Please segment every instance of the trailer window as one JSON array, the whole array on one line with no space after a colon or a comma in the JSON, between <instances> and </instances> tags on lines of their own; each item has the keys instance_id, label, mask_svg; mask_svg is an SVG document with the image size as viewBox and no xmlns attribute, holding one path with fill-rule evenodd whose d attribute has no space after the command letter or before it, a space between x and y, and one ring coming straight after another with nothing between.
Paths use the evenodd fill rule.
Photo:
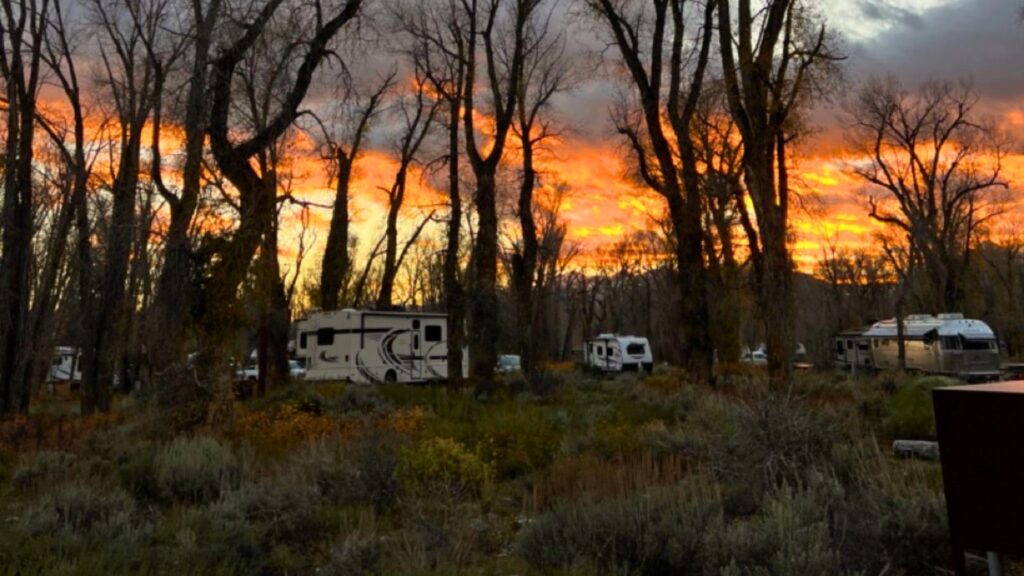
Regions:
<instances>
[{"instance_id":1,"label":"trailer window","mask_svg":"<svg viewBox=\"0 0 1024 576\"><path fill-rule=\"evenodd\" d=\"M419 334L414 334L413 337L413 346L414 350L419 350L420 341L419 340Z\"/></svg>"},{"instance_id":2,"label":"trailer window","mask_svg":"<svg viewBox=\"0 0 1024 576\"><path fill-rule=\"evenodd\" d=\"M846 340L846 346L847 350L852 350L853 348L853 341L851 340Z\"/></svg>"},{"instance_id":3,"label":"trailer window","mask_svg":"<svg viewBox=\"0 0 1024 576\"><path fill-rule=\"evenodd\" d=\"M599 357L604 355L604 347L602 346L597 346L596 348L597 352L597 356L599 356Z\"/></svg>"},{"instance_id":4,"label":"trailer window","mask_svg":"<svg viewBox=\"0 0 1024 576\"><path fill-rule=\"evenodd\" d=\"M300 335L300 348L304 349L307 347L308 341L308 333L306 332L301 332Z\"/></svg>"},{"instance_id":5,"label":"trailer window","mask_svg":"<svg viewBox=\"0 0 1024 576\"><path fill-rule=\"evenodd\" d=\"M949 350L956 350L960 349L960 339L955 336L942 336L941 341L942 349Z\"/></svg>"},{"instance_id":6,"label":"trailer window","mask_svg":"<svg viewBox=\"0 0 1024 576\"><path fill-rule=\"evenodd\" d=\"M424 337L426 342L440 342L443 337L443 333L441 325L426 325L425 330Z\"/></svg>"},{"instance_id":7,"label":"trailer window","mask_svg":"<svg viewBox=\"0 0 1024 576\"><path fill-rule=\"evenodd\" d=\"M627 345L627 353L633 356L643 356L645 353L645 348L644 344L638 343L631 343Z\"/></svg>"},{"instance_id":8,"label":"trailer window","mask_svg":"<svg viewBox=\"0 0 1024 576\"><path fill-rule=\"evenodd\" d=\"M988 350L994 348L989 344L994 344L994 341L989 340L971 339L963 339L963 349L968 350Z\"/></svg>"},{"instance_id":9,"label":"trailer window","mask_svg":"<svg viewBox=\"0 0 1024 576\"><path fill-rule=\"evenodd\" d=\"M324 329L319 329L317 332L317 346L326 346L333 345L334 341L334 330L329 328Z\"/></svg>"},{"instance_id":10,"label":"trailer window","mask_svg":"<svg viewBox=\"0 0 1024 576\"><path fill-rule=\"evenodd\" d=\"M843 343L840 339L836 343L837 345L836 350L837 354L842 355L845 351Z\"/></svg>"}]
</instances>

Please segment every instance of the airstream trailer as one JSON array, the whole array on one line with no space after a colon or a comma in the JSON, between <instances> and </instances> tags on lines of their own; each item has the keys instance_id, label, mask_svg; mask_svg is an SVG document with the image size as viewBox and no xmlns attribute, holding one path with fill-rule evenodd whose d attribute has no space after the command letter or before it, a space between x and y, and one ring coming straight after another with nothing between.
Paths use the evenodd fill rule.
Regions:
<instances>
[{"instance_id":1,"label":"airstream trailer","mask_svg":"<svg viewBox=\"0 0 1024 576\"><path fill-rule=\"evenodd\" d=\"M417 383L448 379L447 314L398 311L345 310L317 311L297 323L295 355L306 364L305 380L345 380L362 383L400 382ZM463 373L466 373L468 353L463 349Z\"/></svg>"},{"instance_id":2,"label":"airstream trailer","mask_svg":"<svg viewBox=\"0 0 1024 576\"><path fill-rule=\"evenodd\" d=\"M653 371L653 358L648 340L644 337L630 336L624 336L613 334L602 334L597 337L586 340L584 344L584 364L590 367L607 372L637 371L642 370L649 372Z\"/></svg>"},{"instance_id":3,"label":"airstream trailer","mask_svg":"<svg viewBox=\"0 0 1024 576\"><path fill-rule=\"evenodd\" d=\"M972 380L994 379L1000 374L1000 357L995 335L989 326L980 320L964 318L962 314L950 313L936 315L908 315L904 321L904 341L907 369L924 372L949 375ZM898 367L897 323L894 318L873 324L869 327L841 332L835 340L835 361L837 366L849 369L894 369Z\"/></svg>"}]
</instances>

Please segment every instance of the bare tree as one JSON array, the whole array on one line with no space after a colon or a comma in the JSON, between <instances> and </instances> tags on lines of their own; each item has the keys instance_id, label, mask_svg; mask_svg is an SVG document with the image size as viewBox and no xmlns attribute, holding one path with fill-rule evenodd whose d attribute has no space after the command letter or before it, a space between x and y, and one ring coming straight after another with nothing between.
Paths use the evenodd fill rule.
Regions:
<instances>
[{"instance_id":1,"label":"bare tree","mask_svg":"<svg viewBox=\"0 0 1024 576\"><path fill-rule=\"evenodd\" d=\"M461 0L438 0L430 2L418 2L413 5L400 5L397 12L398 20L411 39L409 52L415 67L420 70L439 99L447 105L445 122L447 131L447 186L449 209L443 267L443 283L448 322L448 352L447 369L449 386L457 388L462 385L463 350L465 339L466 302L462 279L461 232L463 213L460 180L460 127L466 86L469 51L476 44L467 35L469 25Z\"/></svg>"},{"instance_id":2,"label":"bare tree","mask_svg":"<svg viewBox=\"0 0 1024 576\"><path fill-rule=\"evenodd\" d=\"M33 151L36 115L36 100L43 68L42 61L50 2L45 0L4 1L0 15L0 76L4 80L6 108L6 138L3 165L3 206L0 218L2 249L0 256L0 349L0 414L28 411L29 395L22 385L25 379L27 348L30 344L27 324L30 295L33 225Z\"/></svg>"},{"instance_id":3,"label":"bare tree","mask_svg":"<svg viewBox=\"0 0 1024 576\"><path fill-rule=\"evenodd\" d=\"M1001 174L1005 149L995 128L978 120L974 109L977 99L968 85L932 82L924 85L916 96L906 92L895 79L872 79L858 94L850 109L852 143L865 162L854 164L853 171L870 185L868 202L871 218L900 231L921 257L928 281L921 305L932 310L958 311L964 303L964 282L982 225L1001 211L993 192L1008 187Z\"/></svg>"},{"instance_id":4,"label":"bare tree","mask_svg":"<svg viewBox=\"0 0 1024 576\"><path fill-rule=\"evenodd\" d=\"M793 138L798 135L798 113L814 94L825 88L837 57L830 50L830 38L825 24L817 24L808 4L799 0L764 0L756 10L749 0L739 0L735 15L738 26L735 30L731 0L719 0L719 47L729 109L743 142L742 162L744 179L756 219L756 231L748 216L743 216L756 283L757 301L764 317L770 379L776 384L788 382L792 372L791 361L795 347L792 261L788 246L791 187L789 180L787 152ZM746 212L745 201L738 206Z\"/></svg>"},{"instance_id":5,"label":"bare tree","mask_svg":"<svg viewBox=\"0 0 1024 576\"><path fill-rule=\"evenodd\" d=\"M463 116L466 152L476 180L475 201L477 220L477 233L471 257L470 344L470 374L475 380L477 395L487 395L494 391L493 375L497 361L497 345L500 333L497 288L498 246L497 173L515 117L516 104L526 58L537 47L531 43L525 30L542 0L516 0L512 2L497 0L461 0L470 22L466 37L466 73L463 94ZM477 84L478 73L482 75L482 81L492 108L493 127L489 132L486 145L481 147Z\"/></svg>"},{"instance_id":6,"label":"bare tree","mask_svg":"<svg viewBox=\"0 0 1024 576\"><path fill-rule=\"evenodd\" d=\"M570 66L565 56L564 34L550 32L551 14L536 14L529 22L526 29L527 42L534 47L526 57L516 104L518 111L514 129L519 141L522 164L517 209L520 228L521 246L517 246L511 260L512 281L516 304L516 318L519 335L522 370L533 380L540 374L539 354L543 347L544 336L539 331L544 327L537 321L540 308L534 298L536 287L543 288L545 269L538 276L540 243L535 216L534 191L538 184L539 175L535 167L535 156L548 139L555 135L551 121L544 117L554 97L569 88L573 80ZM552 210L547 232L552 234L550 249L561 243L555 240L557 213L557 207Z\"/></svg>"},{"instance_id":7,"label":"bare tree","mask_svg":"<svg viewBox=\"0 0 1024 576\"><path fill-rule=\"evenodd\" d=\"M362 150L364 140L373 120L379 113L385 95L393 86L396 73L391 73L384 78L368 97L362 99L356 88L346 88L340 105L327 123L320 122L322 155L330 164L330 178L334 186L335 194L328 234L321 263L320 286L320 307L325 310L337 309L340 304L351 305L346 285L351 275L351 267L349 259L349 187L354 166Z\"/></svg>"},{"instance_id":8,"label":"bare tree","mask_svg":"<svg viewBox=\"0 0 1024 576\"><path fill-rule=\"evenodd\" d=\"M262 128L243 137L240 142L233 142L232 110L236 103L234 87L239 66L252 51L284 0L268 0L241 29L239 36L227 45L212 62L209 84L212 97L208 129L213 155L221 172L238 192L239 224L230 237L219 242L218 258L212 266L203 293L202 322L208 350L203 359L206 371L216 378L220 364L217 353L222 352L224 331L233 316L239 287L257 250L272 227L277 213L277 185L268 181L250 162L254 157L264 152L288 130L299 114L299 108L310 86L315 71L330 52L329 42L360 13L361 0L347 0L335 7L319 0L313 3L309 12L302 11L303 20L295 24L300 32L310 31L311 35L302 42L288 45L293 57L279 82L272 114L268 114ZM293 13L288 18L299 17Z\"/></svg>"},{"instance_id":9,"label":"bare tree","mask_svg":"<svg viewBox=\"0 0 1024 576\"><path fill-rule=\"evenodd\" d=\"M697 167L697 149L691 130L700 101L710 54L715 2L707 2L702 6L683 0L653 0L639 4L612 0L588 0L588 4L611 35L635 91L636 107L625 103L616 118L617 128L632 150L638 173L643 182L666 199L673 232L681 300L679 329L683 332L682 360L689 374L698 381L710 381L712 377L712 343L710 334L702 220L703 209L700 178ZM690 19L696 19L696 36L690 37Z\"/></svg>"},{"instance_id":10,"label":"bare tree","mask_svg":"<svg viewBox=\"0 0 1024 576\"><path fill-rule=\"evenodd\" d=\"M388 197L388 207L385 232L385 250L380 289L377 300L377 308L386 309L392 306L394 286L400 263L398 255L398 218L404 202L408 184L409 170L413 166L420 148L432 128L438 106L427 94L428 86L425 79L418 74L413 78L416 85L414 94L404 96L399 104L403 128L397 148L398 165L396 169L395 179L390 188L385 189Z\"/></svg>"}]
</instances>

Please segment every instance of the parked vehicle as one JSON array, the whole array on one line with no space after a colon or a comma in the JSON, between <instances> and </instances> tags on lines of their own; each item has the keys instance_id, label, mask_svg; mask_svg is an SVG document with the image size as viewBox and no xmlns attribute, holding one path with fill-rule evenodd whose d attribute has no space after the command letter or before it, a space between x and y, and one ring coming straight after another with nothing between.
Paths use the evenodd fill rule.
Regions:
<instances>
[{"instance_id":1,"label":"parked vehicle","mask_svg":"<svg viewBox=\"0 0 1024 576\"><path fill-rule=\"evenodd\" d=\"M246 366L235 371L235 379L241 381L256 381L259 377L259 370L258 366L254 361ZM300 379L304 379L306 374L305 366L300 362L296 360L289 360L289 373L292 378Z\"/></svg>"},{"instance_id":2,"label":"parked vehicle","mask_svg":"<svg viewBox=\"0 0 1024 576\"><path fill-rule=\"evenodd\" d=\"M968 319L958 313L948 313L935 316L926 314L908 315L903 322L906 368L923 372L948 375L971 380L993 379L1000 377L1000 352L994 332L982 320ZM895 318L873 324L867 328L844 331L834 340L835 362L839 368L877 370L898 368L898 327Z\"/></svg>"},{"instance_id":3,"label":"parked vehicle","mask_svg":"<svg viewBox=\"0 0 1024 576\"><path fill-rule=\"evenodd\" d=\"M395 311L365 311L346 309L335 311L318 311L297 323L296 357L305 361L308 380L344 380L367 383L396 382L415 383L444 380L448 377L447 315L442 313L430 313ZM463 349L463 375L468 372L468 352Z\"/></svg>"},{"instance_id":4,"label":"parked vehicle","mask_svg":"<svg viewBox=\"0 0 1024 576\"><path fill-rule=\"evenodd\" d=\"M495 371L503 373L517 372L521 370L521 357L518 355L500 355L498 361Z\"/></svg>"},{"instance_id":5,"label":"parked vehicle","mask_svg":"<svg viewBox=\"0 0 1024 576\"><path fill-rule=\"evenodd\" d=\"M647 338L635 336L625 336L613 334L602 334L594 338L586 340L584 344L584 364L602 371L609 372L635 371L644 370L650 373L653 369L653 359L650 346Z\"/></svg>"},{"instance_id":6,"label":"parked vehicle","mask_svg":"<svg viewBox=\"0 0 1024 576\"><path fill-rule=\"evenodd\" d=\"M81 350L76 348L65 346L55 347L52 362L48 374L48 382L72 382L76 383L81 382L82 378L81 369Z\"/></svg>"},{"instance_id":7,"label":"parked vehicle","mask_svg":"<svg viewBox=\"0 0 1024 576\"><path fill-rule=\"evenodd\" d=\"M744 345L740 358L740 362L757 366L766 366L768 362L768 357L766 345L762 343L757 349L752 350ZM807 361L807 354L805 346L801 343L797 342L794 347L793 354L793 366L797 369L807 369L811 366Z\"/></svg>"}]
</instances>

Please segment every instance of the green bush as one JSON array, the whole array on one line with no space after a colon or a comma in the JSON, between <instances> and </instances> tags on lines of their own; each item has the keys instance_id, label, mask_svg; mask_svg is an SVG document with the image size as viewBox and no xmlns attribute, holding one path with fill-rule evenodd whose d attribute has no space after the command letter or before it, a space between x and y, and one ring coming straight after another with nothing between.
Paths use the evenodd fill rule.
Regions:
<instances>
[{"instance_id":1,"label":"green bush","mask_svg":"<svg viewBox=\"0 0 1024 576\"><path fill-rule=\"evenodd\" d=\"M482 495L494 479L494 469L477 455L469 451L457 441L449 438L431 438L402 451L400 472L402 478L410 489L429 494L441 494L456 498L468 495Z\"/></svg>"},{"instance_id":2,"label":"green bush","mask_svg":"<svg viewBox=\"0 0 1024 576\"><path fill-rule=\"evenodd\" d=\"M238 526L258 529L261 544L265 552L281 544L299 547L309 546L323 539L326 524L319 514L320 498L315 487L306 484L303 478L287 475L279 478L268 478L258 483L246 484L238 489L226 493L209 508L216 523L224 527Z\"/></svg>"},{"instance_id":3,"label":"green bush","mask_svg":"<svg viewBox=\"0 0 1024 576\"><path fill-rule=\"evenodd\" d=\"M70 477L78 459L74 454L52 451L42 451L23 459L12 475L12 482L17 489L22 490L33 489L52 482L64 480Z\"/></svg>"},{"instance_id":4,"label":"green bush","mask_svg":"<svg viewBox=\"0 0 1024 576\"><path fill-rule=\"evenodd\" d=\"M711 487L698 479L679 486L649 490L643 493L587 505L555 508L529 523L521 532L515 547L516 553L532 567L541 570L570 570L588 566L597 567L601 573L676 574L702 574L706 569L704 551L710 538L721 530L722 515L720 502Z\"/></svg>"},{"instance_id":5,"label":"green bush","mask_svg":"<svg viewBox=\"0 0 1024 576\"><path fill-rule=\"evenodd\" d=\"M887 403L882 424L884 433L889 437L895 439L935 439L935 422L931 390L935 388L959 384L960 382L954 379L936 376L928 376L915 379L901 388Z\"/></svg>"},{"instance_id":6,"label":"green bush","mask_svg":"<svg viewBox=\"0 0 1024 576\"><path fill-rule=\"evenodd\" d=\"M130 492L140 499L157 499L160 495L160 489L157 482L157 463L158 447L155 443L147 441L140 441L118 457L118 472L123 486Z\"/></svg>"},{"instance_id":7,"label":"green bush","mask_svg":"<svg viewBox=\"0 0 1024 576\"><path fill-rule=\"evenodd\" d=\"M224 491L238 486L241 475L241 466L228 447L212 437L196 436L197 437L176 438L156 455L154 463L156 487L161 497L168 501L187 501L195 503L203 503L213 501Z\"/></svg>"}]
</instances>

